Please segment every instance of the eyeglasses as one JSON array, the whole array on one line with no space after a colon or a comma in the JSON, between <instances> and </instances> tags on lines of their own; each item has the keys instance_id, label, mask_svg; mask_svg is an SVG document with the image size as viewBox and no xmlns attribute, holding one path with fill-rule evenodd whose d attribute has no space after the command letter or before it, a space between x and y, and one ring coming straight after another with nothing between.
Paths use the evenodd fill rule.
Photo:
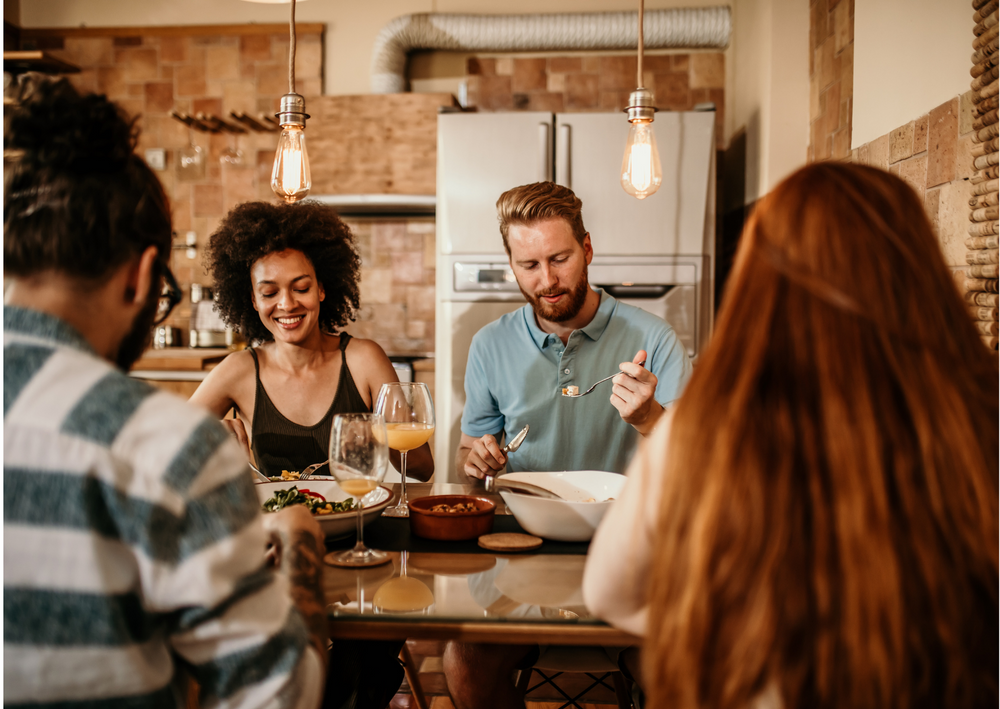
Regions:
<instances>
[{"instance_id":1,"label":"eyeglasses","mask_svg":"<svg viewBox=\"0 0 1000 709\"><path fill-rule=\"evenodd\" d=\"M154 322L154 326L162 324L167 319L174 308L182 300L182 293L172 272L168 266L164 263L163 282L159 298L156 316Z\"/></svg>"}]
</instances>

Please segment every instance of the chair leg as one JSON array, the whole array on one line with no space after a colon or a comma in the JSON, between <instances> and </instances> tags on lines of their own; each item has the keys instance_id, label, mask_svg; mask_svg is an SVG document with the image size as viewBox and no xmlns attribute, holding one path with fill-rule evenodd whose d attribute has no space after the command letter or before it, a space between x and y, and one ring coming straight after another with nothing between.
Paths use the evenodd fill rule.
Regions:
<instances>
[{"instance_id":1,"label":"chair leg","mask_svg":"<svg viewBox=\"0 0 1000 709\"><path fill-rule=\"evenodd\" d=\"M518 671L518 673L515 685L521 697L525 696L527 692L533 670L531 667L529 667Z\"/></svg>"},{"instance_id":2,"label":"chair leg","mask_svg":"<svg viewBox=\"0 0 1000 709\"><path fill-rule=\"evenodd\" d=\"M620 671L611 673L619 709L632 709L632 702L624 676Z\"/></svg>"},{"instance_id":3,"label":"chair leg","mask_svg":"<svg viewBox=\"0 0 1000 709\"><path fill-rule=\"evenodd\" d=\"M405 676L413 697L417 709L428 709L428 705L419 680L419 669L415 665L411 654L407 646L404 642L400 652L400 658L403 663Z\"/></svg>"}]
</instances>

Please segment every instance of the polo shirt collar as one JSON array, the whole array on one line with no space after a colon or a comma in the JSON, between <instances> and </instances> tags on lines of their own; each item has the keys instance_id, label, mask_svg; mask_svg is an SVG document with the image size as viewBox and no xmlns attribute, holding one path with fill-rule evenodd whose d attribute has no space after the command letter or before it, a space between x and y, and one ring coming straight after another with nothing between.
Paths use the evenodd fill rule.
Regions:
<instances>
[{"instance_id":1,"label":"polo shirt collar","mask_svg":"<svg viewBox=\"0 0 1000 709\"><path fill-rule=\"evenodd\" d=\"M74 328L57 317L43 312L20 307L4 305L3 310L3 326L5 334L22 335L43 340L47 340L57 344L67 346L92 354L96 354L90 343Z\"/></svg>"},{"instance_id":2,"label":"polo shirt collar","mask_svg":"<svg viewBox=\"0 0 1000 709\"><path fill-rule=\"evenodd\" d=\"M579 330L594 341L599 340L609 323L616 306L617 301L601 288L593 288L601 297L599 308L591 322ZM526 304L522 310L525 322L532 339L540 350L545 348L550 338L558 339L555 335L545 332L538 326L534 312L530 304Z\"/></svg>"}]
</instances>

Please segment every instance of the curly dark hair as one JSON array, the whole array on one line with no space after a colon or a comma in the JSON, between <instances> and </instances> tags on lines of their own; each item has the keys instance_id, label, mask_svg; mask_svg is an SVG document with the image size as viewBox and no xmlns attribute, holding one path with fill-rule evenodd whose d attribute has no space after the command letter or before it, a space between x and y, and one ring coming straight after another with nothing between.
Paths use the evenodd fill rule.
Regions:
<instances>
[{"instance_id":1,"label":"curly dark hair","mask_svg":"<svg viewBox=\"0 0 1000 709\"><path fill-rule=\"evenodd\" d=\"M208 268L214 280L216 306L222 319L250 341L270 341L274 337L263 325L253 305L251 270L256 261L271 253L292 249L302 252L310 261L325 292L325 297L320 306L319 324L323 330L333 332L354 320L359 304L360 259L350 230L333 208L314 201L306 201L293 204L277 204L262 202L245 202L232 209L211 236L207 250Z\"/></svg>"},{"instance_id":2,"label":"curly dark hair","mask_svg":"<svg viewBox=\"0 0 1000 709\"><path fill-rule=\"evenodd\" d=\"M152 245L158 249L158 265L162 268L169 258L172 232L169 204L159 180L145 162L134 153L138 132L134 120L103 95L81 94L65 79L55 81L31 77L19 102L9 112L4 141L5 192L4 215L4 271L13 276L28 276L50 270L94 282Z\"/></svg>"}]
</instances>

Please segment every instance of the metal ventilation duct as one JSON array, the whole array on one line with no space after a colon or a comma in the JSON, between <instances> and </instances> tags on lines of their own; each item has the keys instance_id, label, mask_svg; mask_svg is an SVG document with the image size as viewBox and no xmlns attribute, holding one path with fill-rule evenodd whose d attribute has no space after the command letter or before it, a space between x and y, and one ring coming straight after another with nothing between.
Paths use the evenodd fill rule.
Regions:
<instances>
[{"instance_id":1,"label":"metal ventilation duct","mask_svg":"<svg viewBox=\"0 0 1000 709\"><path fill-rule=\"evenodd\" d=\"M420 13L397 17L385 25L376 39L372 58L371 87L373 93L406 92L406 65L408 52L419 49L428 50L495 52L579 50L632 50L637 44L637 12L613 12L603 13L517 15L483 15ZM667 49L724 48L728 45L731 29L730 9L725 7L694 9L671 9L646 11L644 21L644 41L646 49Z\"/></svg>"}]
</instances>

